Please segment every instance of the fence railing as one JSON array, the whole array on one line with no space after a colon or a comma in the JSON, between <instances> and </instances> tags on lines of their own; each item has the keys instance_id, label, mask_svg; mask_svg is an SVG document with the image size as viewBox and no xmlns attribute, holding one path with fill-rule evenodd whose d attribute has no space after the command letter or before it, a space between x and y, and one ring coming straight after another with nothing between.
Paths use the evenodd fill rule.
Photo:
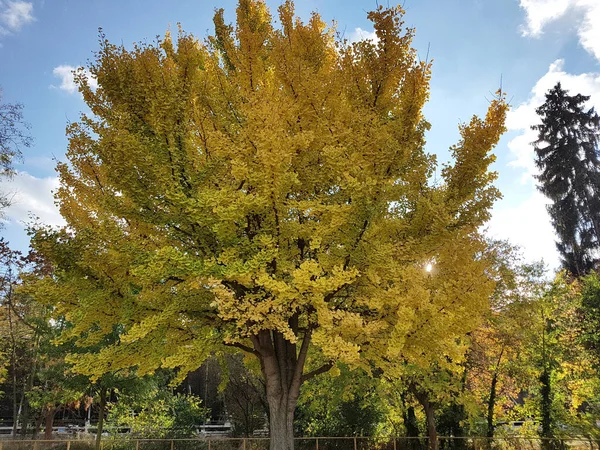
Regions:
<instances>
[{"instance_id":1,"label":"fence railing","mask_svg":"<svg viewBox=\"0 0 600 450\"><path fill-rule=\"evenodd\" d=\"M581 437L547 439L523 437L492 438L476 437L457 438L451 437L438 437L435 448L443 450L600 450L600 441ZM102 440L101 445L102 450L269 450L269 438L219 438L213 437L190 439L112 439L107 437ZM357 437L297 437L295 441L295 450L429 450L431 447L428 438L398 438L385 440ZM86 439L28 440L12 439L0 439L0 450L95 450L95 441Z\"/></svg>"}]
</instances>

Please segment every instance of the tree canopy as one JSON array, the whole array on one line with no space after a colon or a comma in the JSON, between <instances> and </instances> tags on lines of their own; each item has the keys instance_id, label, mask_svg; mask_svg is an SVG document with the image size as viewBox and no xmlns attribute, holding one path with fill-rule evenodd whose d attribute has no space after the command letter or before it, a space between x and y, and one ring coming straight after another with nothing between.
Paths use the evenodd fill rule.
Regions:
<instances>
[{"instance_id":1,"label":"tree canopy","mask_svg":"<svg viewBox=\"0 0 600 450\"><path fill-rule=\"evenodd\" d=\"M376 30L377 41L342 42L315 12L305 24L295 15L292 1L280 6L278 28L263 1L239 0L235 27L224 22L222 9L215 12L215 33L203 42L184 32L130 48L112 44L101 33L100 48L89 70L99 84L92 89L82 68L76 78L90 112L68 127L68 163L58 165L61 185L56 196L67 225L63 230L37 229L32 243L56 265L54 275L30 283L28 289L73 324L64 334L89 348L117 330L117 341L88 356L78 354L73 360L78 370L92 376L135 365L140 375L160 367L180 367L182 375L199 366L211 352L223 345L237 347L259 358L266 383L273 448L292 448L292 416L302 382L342 361L368 370L393 360L425 361L428 354L451 354L456 338L475 327L494 287L479 228L489 219L491 204L500 194L491 184L497 175L489 170L493 149L503 131L507 106L501 94L490 103L486 116L460 125L460 141L450 149L454 162L443 167L440 179L435 179L436 157L425 152L425 132L430 128L421 111L428 97L431 63L420 61L411 45L414 30L404 27L401 8L379 8L367 15Z\"/></svg>"}]
</instances>

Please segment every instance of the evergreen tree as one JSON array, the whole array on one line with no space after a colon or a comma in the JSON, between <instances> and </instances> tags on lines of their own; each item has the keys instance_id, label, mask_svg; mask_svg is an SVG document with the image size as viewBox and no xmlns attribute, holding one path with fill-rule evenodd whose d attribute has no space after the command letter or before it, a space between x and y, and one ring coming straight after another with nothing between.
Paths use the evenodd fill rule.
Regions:
<instances>
[{"instance_id":1,"label":"evergreen tree","mask_svg":"<svg viewBox=\"0 0 600 450\"><path fill-rule=\"evenodd\" d=\"M598 163L598 138L600 130L600 119L593 108L586 111L584 106L590 97L579 94L572 96L558 84L546 94L546 102L535 111L541 118L541 124L531 127L538 132L538 138L534 143L536 154L536 164L541 172L538 176L539 188L553 203L547 208L558 237L557 247L562 259L563 266L573 274L580 275L584 274L594 267L598 260L597 249L600 242L600 178Z\"/></svg>"}]
</instances>

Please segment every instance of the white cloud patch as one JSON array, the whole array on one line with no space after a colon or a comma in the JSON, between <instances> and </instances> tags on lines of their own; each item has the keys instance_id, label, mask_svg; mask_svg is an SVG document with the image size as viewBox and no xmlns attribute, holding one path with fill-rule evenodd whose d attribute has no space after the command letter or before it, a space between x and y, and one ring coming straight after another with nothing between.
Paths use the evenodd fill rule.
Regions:
<instances>
[{"instance_id":1,"label":"white cloud patch","mask_svg":"<svg viewBox=\"0 0 600 450\"><path fill-rule=\"evenodd\" d=\"M531 196L515 206L505 206L502 201L495 206L492 218L489 223L488 234L494 238L508 240L522 249L524 257L530 262L543 260L549 268L553 270L559 268L559 260L555 245L556 237L545 206L550 202L539 191L533 191Z\"/></svg>"},{"instance_id":2,"label":"white cloud patch","mask_svg":"<svg viewBox=\"0 0 600 450\"><path fill-rule=\"evenodd\" d=\"M59 187L59 181L57 177L38 178L31 175L26 172L19 172L11 179L5 179L0 182L0 190L11 200L11 204L4 212L6 220L19 224L29 223L31 217L38 217L42 223L57 226L62 226L66 223L60 214L58 209L54 202L53 191Z\"/></svg>"},{"instance_id":3,"label":"white cloud patch","mask_svg":"<svg viewBox=\"0 0 600 450\"><path fill-rule=\"evenodd\" d=\"M508 146L514 158L510 165L526 169L526 179L531 179L531 175L537 174L534 162L534 151L531 143L537 139L537 133L531 130L531 126L541 122L535 111L545 100L545 94L560 81L564 90L568 90L571 95L580 94L591 96L588 106L593 106L600 111L600 73L585 73L577 75L565 72L563 68L564 62L561 58L550 65L548 72L541 77L532 88L530 98L509 112L507 119L507 128L511 131L517 131L519 135L509 141Z\"/></svg>"},{"instance_id":4,"label":"white cloud patch","mask_svg":"<svg viewBox=\"0 0 600 450\"><path fill-rule=\"evenodd\" d=\"M379 40L377 36L375 31L367 31L357 27L350 33L349 38L349 42L356 42L364 40L369 40L376 44L377 44Z\"/></svg>"},{"instance_id":5,"label":"white cloud patch","mask_svg":"<svg viewBox=\"0 0 600 450\"><path fill-rule=\"evenodd\" d=\"M0 0L0 34L6 35L17 32L25 25L36 20L33 15L33 5L31 2L17 1L4 1Z\"/></svg>"},{"instance_id":6,"label":"white cloud patch","mask_svg":"<svg viewBox=\"0 0 600 450\"><path fill-rule=\"evenodd\" d=\"M70 94L73 94L77 92L78 88L74 78L74 73L77 69L76 67L68 65L61 65L53 68L53 75L58 78L59 78L61 82L59 86L51 86L65 91ZM96 80L91 74L88 70L84 70L87 78L88 83L92 89L96 89L98 85Z\"/></svg>"},{"instance_id":7,"label":"white cloud patch","mask_svg":"<svg viewBox=\"0 0 600 450\"><path fill-rule=\"evenodd\" d=\"M547 25L565 16L569 13L574 13L573 15L577 21L577 32L580 44L600 62L600 0L520 0L520 5L524 10L526 14L526 24L523 29L523 34L536 37L540 36Z\"/></svg>"}]
</instances>

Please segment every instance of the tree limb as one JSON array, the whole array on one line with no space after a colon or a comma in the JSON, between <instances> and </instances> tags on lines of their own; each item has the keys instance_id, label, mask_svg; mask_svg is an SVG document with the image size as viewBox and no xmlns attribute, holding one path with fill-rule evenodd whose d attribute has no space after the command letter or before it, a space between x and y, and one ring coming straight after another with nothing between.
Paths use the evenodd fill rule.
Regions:
<instances>
[{"instance_id":1,"label":"tree limb","mask_svg":"<svg viewBox=\"0 0 600 450\"><path fill-rule=\"evenodd\" d=\"M310 372L309 372L302 376L302 382L304 382L320 374L324 373L328 371L333 367L333 363L332 362L328 362L320 367Z\"/></svg>"}]
</instances>

